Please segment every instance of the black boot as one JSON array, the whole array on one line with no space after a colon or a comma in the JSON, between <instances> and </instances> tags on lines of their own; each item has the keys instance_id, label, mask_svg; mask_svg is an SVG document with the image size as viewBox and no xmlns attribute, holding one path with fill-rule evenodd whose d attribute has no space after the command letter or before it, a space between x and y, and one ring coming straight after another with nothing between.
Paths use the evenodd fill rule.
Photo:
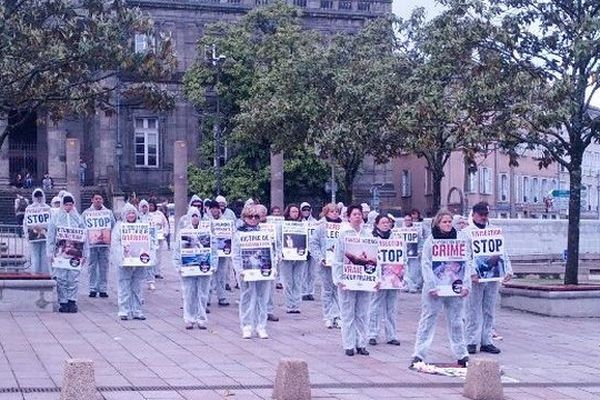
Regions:
<instances>
[{"instance_id":1,"label":"black boot","mask_svg":"<svg viewBox=\"0 0 600 400\"><path fill-rule=\"evenodd\" d=\"M67 303L60 303L60 306L58 310L61 313L68 313L69 311L69 304Z\"/></svg>"},{"instance_id":2,"label":"black boot","mask_svg":"<svg viewBox=\"0 0 600 400\"><path fill-rule=\"evenodd\" d=\"M72 300L69 300L68 303L68 311L66 312L72 313L76 313L78 312L78 308L76 302Z\"/></svg>"}]
</instances>

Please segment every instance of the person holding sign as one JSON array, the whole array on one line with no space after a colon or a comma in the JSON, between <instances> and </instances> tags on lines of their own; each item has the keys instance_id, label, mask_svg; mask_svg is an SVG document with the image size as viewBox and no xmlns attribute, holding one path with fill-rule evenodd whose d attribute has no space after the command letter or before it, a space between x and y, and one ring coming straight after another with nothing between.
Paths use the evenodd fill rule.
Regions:
<instances>
[{"instance_id":1,"label":"person holding sign","mask_svg":"<svg viewBox=\"0 0 600 400\"><path fill-rule=\"evenodd\" d=\"M146 320L142 310L142 282L146 276L148 267L151 263L151 241L149 223L138 223L138 211L133 205L126 203L121 210L122 218L115 226L112 233L111 258L113 265L118 266L118 315L121 320L127 320L131 317L137 320Z\"/></svg>"},{"instance_id":2,"label":"person holding sign","mask_svg":"<svg viewBox=\"0 0 600 400\"><path fill-rule=\"evenodd\" d=\"M321 297L323 314L325 321L325 326L330 329L334 327L341 328L340 311L337 287L333 282L332 273L332 266L334 250L338 239L342 221L340 217L337 205L333 203L329 203L323 207L320 216L321 218L318 226L311 237L310 242L310 251L312 255L319 263L319 271L321 278L321 282L322 292Z\"/></svg>"},{"instance_id":3,"label":"person holding sign","mask_svg":"<svg viewBox=\"0 0 600 400\"><path fill-rule=\"evenodd\" d=\"M146 280L149 289L153 292L156 288L156 273L155 275L156 268L161 268L154 265L160 262L160 257L158 252L159 248L159 244L156 227L152 216L150 212L150 206L148 200L142 199L138 205L138 221L149 225L152 246L151 250L152 254L148 268L144 268L147 275Z\"/></svg>"},{"instance_id":4,"label":"person holding sign","mask_svg":"<svg viewBox=\"0 0 600 400\"><path fill-rule=\"evenodd\" d=\"M90 249L89 269L90 273L89 282L89 297L94 298L98 292L101 298L105 298L109 297L107 291L107 281L109 262L111 239L111 232L116 223L113 212L103 205L103 198L100 192L95 192L92 197L92 205L87 209L82 214L86 224Z\"/></svg>"},{"instance_id":5,"label":"person holding sign","mask_svg":"<svg viewBox=\"0 0 600 400\"><path fill-rule=\"evenodd\" d=\"M195 323L201 331L206 329L207 317L206 309L209 295L211 277L216 269L218 260L216 243L212 241L210 223L201 224L201 212L195 207L189 207L187 214L190 224L181 228L178 233L178 237L173 256L174 264L181 277L183 292L183 317L186 329L192 329Z\"/></svg>"},{"instance_id":6,"label":"person holding sign","mask_svg":"<svg viewBox=\"0 0 600 400\"><path fill-rule=\"evenodd\" d=\"M332 270L333 283L338 287L340 302L342 341L346 356L353 356L356 352L361 355L370 355L366 348L367 336L368 314L372 290L376 290L379 277L374 274L377 270L377 248L378 240L374 239L371 232L363 229L363 220L362 209L360 205L352 205L347 208L347 213L350 229L341 232L335 250L335 255ZM354 246L351 251L350 245ZM373 281L369 282L371 276ZM368 285L373 282L373 286Z\"/></svg>"},{"instance_id":7,"label":"person holding sign","mask_svg":"<svg viewBox=\"0 0 600 400\"><path fill-rule=\"evenodd\" d=\"M223 216L219 203L212 200L209 204L209 211L207 215L212 225L212 232L215 238L217 245L217 251L218 263L217 268L211 279L211 288L209 296L209 302L213 292L216 292L219 306L229 306L229 303L226 288L230 270L231 258L231 245L235 224L235 220L228 219Z\"/></svg>"},{"instance_id":8,"label":"person holding sign","mask_svg":"<svg viewBox=\"0 0 600 400\"><path fill-rule=\"evenodd\" d=\"M277 225L277 239L280 243L278 247L282 250L281 254L282 258L280 263L281 273L283 283L287 313L292 314L299 314L302 297L302 287L304 274L307 267L307 224L300 219L300 212L299 207L295 204L289 204L284 211L284 221Z\"/></svg>"},{"instance_id":9,"label":"person holding sign","mask_svg":"<svg viewBox=\"0 0 600 400\"><path fill-rule=\"evenodd\" d=\"M77 305L79 278L81 267L89 256L89 251L84 220L75 208L73 196L69 193L64 193L61 209L48 223L47 250L47 255L53 267L53 276L57 283L57 293L59 304L59 312L68 313L76 313L78 309Z\"/></svg>"},{"instance_id":10,"label":"person holding sign","mask_svg":"<svg viewBox=\"0 0 600 400\"><path fill-rule=\"evenodd\" d=\"M381 267L381 284L378 291L372 297L370 306L369 345L376 345L379 332L381 319L383 319L385 332L388 344L397 346L401 344L397 338L396 329L398 294L404 284L403 280L405 267L404 246L402 239L392 232L390 218L383 214L379 214L374 221L373 237L379 238L379 247L378 262Z\"/></svg>"},{"instance_id":11,"label":"person holding sign","mask_svg":"<svg viewBox=\"0 0 600 400\"><path fill-rule=\"evenodd\" d=\"M159 251L164 247L163 244L165 241L166 235L169 231L169 224L168 220L165 215L158 209L156 200L150 199L148 202L149 210L149 214L152 226L154 227L156 233L157 245L157 263L154 264L152 273L153 273L155 279L164 279L160 272L160 256Z\"/></svg>"},{"instance_id":12,"label":"person holding sign","mask_svg":"<svg viewBox=\"0 0 600 400\"><path fill-rule=\"evenodd\" d=\"M36 188L32 194L32 203L25 208L23 223L23 230L26 234L29 242L29 249L30 263L32 271L37 274L49 274L50 270L46 255L47 249L47 245L46 241L47 237L48 224L51 216L51 208L46 203L45 193L42 189Z\"/></svg>"},{"instance_id":13,"label":"person holding sign","mask_svg":"<svg viewBox=\"0 0 600 400\"><path fill-rule=\"evenodd\" d=\"M302 289L302 301L314 301L314 284L316 276L316 272L319 265L319 260L315 259L314 255L309 251L306 268L304 270ZM316 219L312 215L312 208L309 202L303 202L300 206L301 214L300 218L308 225L308 239L309 243L318 223Z\"/></svg>"},{"instance_id":14,"label":"person holding sign","mask_svg":"<svg viewBox=\"0 0 600 400\"><path fill-rule=\"evenodd\" d=\"M261 340L269 337L266 330L267 318L267 306L272 282L275 276L274 260L275 246L271 233L260 230L258 225L261 217L257 205L251 204L244 207L241 214L242 224L234 235L232 243L232 258L233 266L239 276L241 289L239 307L239 314L243 339L251 339L254 329Z\"/></svg>"},{"instance_id":15,"label":"person holding sign","mask_svg":"<svg viewBox=\"0 0 600 400\"><path fill-rule=\"evenodd\" d=\"M445 308L450 343L452 351L460 366L466 367L469 358L464 338L464 328L462 313L464 299L469 293L471 286L471 269L469 259L470 255L462 233L458 234L452 226L452 215L449 211L441 209L433 219L431 235L425 241L422 254L422 272L424 280L422 295L422 310L417 332L411 369L417 363L423 362L434 337L436 321L440 312ZM448 280L452 280L450 294L440 287ZM468 260L462 262L462 275L457 274L456 260ZM447 262L435 261L439 259L449 260Z\"/></svg>"},{"instance_id":16,"label":"person holding sign","mask_svg":"<svg viewBox=\"0 0 600 400\"><path fill-rule=\"evenodd\" d=\"M407 291L411 293L416 293L421 290L423 283L423 278L421 270L421 262L420 257L422 252L423 240L423 229L414 225L415 223L411 214L406 213L403 220L403 225L401 229L406 244L407 252L408 273L407 280Z\"/></svg>"},{"instance_id":17,"label":"person holding sign","mask_svg":"<svg viewBox=\"0 0 600 400\"><path fill-rule=\"evenodd\" d=\"M505 282L510 280L512 276L512 268L504 244L504 239L501 229L488 224L489 207L487 203L481 202L473 205L472 222L474 222L463 230L468 239L468 245L471 251L475 268L472 278L473 282L473 288L467 303L466 318L466 331L467 349L470 354L475 354L479 343L481 352L496 354L500 353L500 349L493 344L493 323L500 282Z\"/></svg>"}]
</instances>

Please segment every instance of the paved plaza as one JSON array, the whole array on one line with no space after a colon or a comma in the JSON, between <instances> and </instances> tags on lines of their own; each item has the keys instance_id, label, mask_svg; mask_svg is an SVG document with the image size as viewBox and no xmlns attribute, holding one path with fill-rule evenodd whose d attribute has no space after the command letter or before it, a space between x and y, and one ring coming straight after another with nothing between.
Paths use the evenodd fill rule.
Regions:
<instances>
[{"instance_id":1,"label":"paved plaza","mask_svg":"<svg viewBox=\"0 0 600 400\"><path fill-rule=\"evenodd\" d=\"M80 312L76 314L42 313L0 313L0 400L32 399L58 399L65 358L89 358L95 362L97 384L104 399L236 399L270 399L278 360L284 356L305 359L309 367L314 399L462 399L463 379L418 373L408 369L420 310L420 295L405 294L401 297L399 323L401 346L380 345L368 347L372 355L348 357L343 354L339 330L328 330L323 325L320 301L302 303L302 314L292 315L284 313L282 290L277 290L275 301L280 322L269 322L270 339L242 340L235 301L240 293L234 289L229 307L211 306L208 331L185 330L181 314L181 297L179 280L170 266L169 255L163 254L163 271L167 279L157 282L156 292L145 291L145 321L122 321L117 318L116 274L112 270L110 282L110 299L87 298L87 272L81 274ZM600 399L600 320L551 318L504 310L498 310L496 327L504 339L496 344L503 350L497 357L505 373L505 398L510 399ZM453 360L449 348L444 319L440 318L437 332L428 361L448 362Z\"/></svg>"}]
</instances>

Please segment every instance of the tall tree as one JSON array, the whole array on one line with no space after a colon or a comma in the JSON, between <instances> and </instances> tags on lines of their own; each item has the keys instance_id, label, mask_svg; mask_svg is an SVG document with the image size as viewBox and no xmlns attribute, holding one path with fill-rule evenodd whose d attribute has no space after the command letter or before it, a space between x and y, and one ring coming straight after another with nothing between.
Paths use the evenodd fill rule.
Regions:
<instances>
[{"instance_id":1,"label":"tall tree","mask_svg":"<svg viewBox=\"0 0 600 400\"><path fill-rule=\"evenodd\" d=\"M388 158L389 153L380 142L385 140L386 121L394 104L388 100L395 95L395 89L400 79L397 66L400 58L394 53L396 40L393 30L394 21L390 19L381 19L368 24L356 34L339 34L329 38L305 38L302 46L296 46L292 56L271 65L270 69L250 86L250 96L241 104L240 113L236 118L238 135L249 137L269 137L276 150L287 150L299 146L315 147L323 158L329 158L340 169L347 202L352 201L352 185L365 155L375 155L380 162Z\"/></svg>"},{"instance_id":2,"label":"tall tree","mask_svg":"<svg viewBox=\"0 0 600 400\"><path fill-rule=\"evenodd\" d=\"M6 128L0 134L0 145L23 122L39 111L46 111L57 120L68 114L80 114L111 106L110 101L111 94L120 84L115 77L126 73L129 83L122 89L126 97L134 101L140 101L149 107L167 109L174 105L173 97L161 88L159 82L169 77L177 62L170 38L166 36L157 36L153 29L153 21L139 10L126 6L124 0L107 1L97 0L74 1L70 0L25 0L21 1L1 1L0 6L0 107L0 119L7 121ZM139 54L134 52L134 34L142 34L156 39L156 43L148 43L154 50Z\"/></svg>"},{"instance_id":3,"label":"tall tree","mask_svg":"<svg viewBox=\"0 0 600 400\"><path fill-rule=\"evenodd\" d=\"M544 166L556 161L569 172L570 186L568 240L568 254L564 283L569 284L578 284L579 240L579 226L581 210L582 161L585 150L591 143L600 141L600 115L592 109L591 102L600 87L597 77L600 72L600 3L595 0L574 0L558 1L536 0L492 0L488 2L472 1L449 1L450 6L470 16L472 20L484 25L489 34L482 47L496 51L497 57L489 66L489 72L496 82L494 90L501 92L506 100L497 115L512 123L512 129L505 130L504 143L509 149L521 146L541 151L540 165Z\"/></svg>"},{"instance_id":4,"label":"tall tree","mask_svg":"<svg viewBox=\"0 0 600 400\"><path fill-rule=\"evenodd\" d=\"M431 212L436 213L441 204L441 184L445 174L444 169L452 153L457 150L462 151L468 162L472 162L476 153L483 151L488 143L498 137L502 124L491 118L495 109L495 98L488 90L482 90L486 85L485 65L481 61L488 56L477 46L486 33L480 24L472 22L458 11L451 8L430 21L425 21L423 9L417 9L409 19L403 23L400 32L402 39L402 49L410 63L410 75L402 81L396 100L397 107L391 122L396 134L393 143L395 148L425 159L432 178L432 195Z\"/></svg>"}]
</instances>

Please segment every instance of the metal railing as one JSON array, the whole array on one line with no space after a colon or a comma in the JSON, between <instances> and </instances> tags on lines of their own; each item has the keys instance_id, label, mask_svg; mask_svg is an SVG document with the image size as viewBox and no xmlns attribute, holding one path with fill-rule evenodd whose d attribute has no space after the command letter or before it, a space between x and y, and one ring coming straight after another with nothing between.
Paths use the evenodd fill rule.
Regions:
<instances>
[{"instance_id":1,"label":"metal railing","mask_svg":"<svg viewBox=\"0 0 600 400\"><path fill-rule=\"evenodd\" d=\"M14 225L0 224L0 272L19 272L29 268L29 264L27 254L27 240L22 231L22 227L18 225Z\"/></svg>"}]
</instances>

